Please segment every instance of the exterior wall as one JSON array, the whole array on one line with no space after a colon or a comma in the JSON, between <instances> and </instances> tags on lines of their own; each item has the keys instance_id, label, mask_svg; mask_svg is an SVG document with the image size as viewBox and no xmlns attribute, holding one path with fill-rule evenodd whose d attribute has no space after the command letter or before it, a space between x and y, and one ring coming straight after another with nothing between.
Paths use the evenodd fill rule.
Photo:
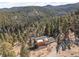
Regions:
<instances>
[{"instance_id":1,"label":"exterior wall","mask_svg":"<svg viewBox=\"0 0 79 59\"><path fill-rule=\"evenodd\" d=\"M36 42L37 46L44 46L47 41L48 43L48 38L40 37L36 39Z\"/></svg>"}]
</instances>

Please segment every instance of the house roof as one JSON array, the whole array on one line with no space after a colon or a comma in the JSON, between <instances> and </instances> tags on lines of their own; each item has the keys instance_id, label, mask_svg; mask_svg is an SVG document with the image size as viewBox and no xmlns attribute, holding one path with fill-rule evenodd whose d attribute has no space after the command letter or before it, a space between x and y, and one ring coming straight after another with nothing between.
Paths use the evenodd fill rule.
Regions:
<instances>
[{"instance_id":1,"label":"house roof","mask_svg":"<svg viewBox=\"0 0 79 59\"><path fill-rule=\"evenodd\" d=\"M48 37L45 36L43 36L35 38L35 40L43 40Z\"/></svg>"}]
</instances>

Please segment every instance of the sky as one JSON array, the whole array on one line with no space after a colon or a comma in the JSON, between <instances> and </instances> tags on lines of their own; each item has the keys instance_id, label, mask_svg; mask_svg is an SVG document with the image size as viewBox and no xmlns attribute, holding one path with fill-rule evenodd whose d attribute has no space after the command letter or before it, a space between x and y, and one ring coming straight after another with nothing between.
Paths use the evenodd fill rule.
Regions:
<instances>
[{"instance_id":1,"label":"sky","mask_svg":"<svg viewBox=\"0 0 79 59\"><path fill-rule=\"evenodd\" d=\"M70 4L79 2L79 0L0 0L0 8L8 8L22 6L40 6L51 5L55 5L53 6L59 5Z\"/></svg>"}]
</instances>

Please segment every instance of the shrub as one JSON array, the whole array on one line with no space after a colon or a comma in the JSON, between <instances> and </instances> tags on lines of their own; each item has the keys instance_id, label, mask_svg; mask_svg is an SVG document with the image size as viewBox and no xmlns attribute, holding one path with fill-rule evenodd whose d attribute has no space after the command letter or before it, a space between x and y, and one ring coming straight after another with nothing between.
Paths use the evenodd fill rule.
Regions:
<instances>
[{"instance_id":1,"label":"shrub","mask_svg":"<svg viewBox=\"0 0 79 59\"><path fill-rule=\"evenodd\" d=\"M0 50L0 55L2 55L4 57L12 57L16 56L14 51L12 51L12 44L11 44L7 42L3 42L1 45Z\"/></svg>"}]
</instances>

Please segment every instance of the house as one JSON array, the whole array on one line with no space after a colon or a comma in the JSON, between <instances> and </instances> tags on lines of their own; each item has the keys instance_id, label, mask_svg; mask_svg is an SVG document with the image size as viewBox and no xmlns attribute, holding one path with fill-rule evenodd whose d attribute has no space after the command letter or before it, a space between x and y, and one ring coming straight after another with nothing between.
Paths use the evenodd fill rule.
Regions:
<instances>
[{"instance_id":1,"label":"house","mask_svg":"<svg viewBox=\"0 0 79 59\"><path fill-rule=\"evenodd\" d=\"M43 36L35 38L36 44L37 46L41 46L46 45L49 40L48 39L46 36Z\"/></svg>"},{"instance_id":2,"label":"house","mask_svg":"<svg viewBox=\"0 0 79 59\"><path fill-rule=\"evenodd\" d=\"M46 36L42 36L40 37L34 37L36 38L32 37L31 40L31 46L34 47L44 46L47 45L48 41L49 41L47 37Z\"/></svg>"}]
</instances>

